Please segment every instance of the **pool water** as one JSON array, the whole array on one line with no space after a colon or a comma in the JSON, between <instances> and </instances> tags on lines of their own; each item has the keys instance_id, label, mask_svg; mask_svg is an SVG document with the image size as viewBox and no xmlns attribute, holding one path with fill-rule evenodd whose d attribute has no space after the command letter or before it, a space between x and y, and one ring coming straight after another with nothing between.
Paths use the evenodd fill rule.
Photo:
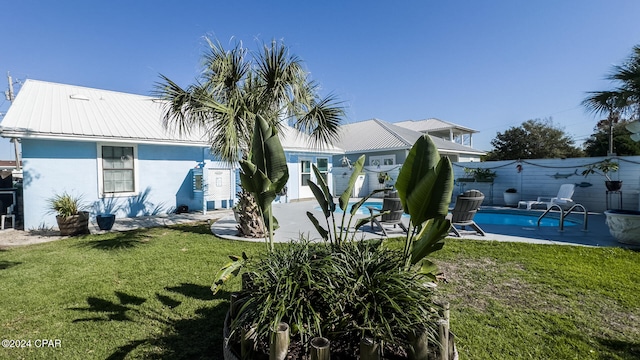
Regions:
<instances>
[{"instance_id":1,"label":"pool water","mask_svg":"<svg viewBox=\"0 0 640 360\"><path fill-rule=\"evenodd\" d=\"M515 213L483 211L481 210L475 215L474 220L477 224L498 225L531 226L536 227L537 225L538 217L542 214L529 214L525 213L519 214ZM544 217L540 223L540 227L559 227L559 218ZM574 221L565 219L564 226L574 226L578 224Z\"/></svg>"},{"instance_id":2,"label":"pool water","mask_svg":"<svg viewBox=\"0 0 640 360\"><path fill-rule=\"evenodd\" d=\"M529 226L536 227L538 218L542 213L521 213L490 211L485 211L481 210L475 215L474 220L477 224L496 225ZM382 208L382 201L366 201L358 210L356 214L363 215L369 215L368 206L380 209ZM546 217L541 220L540 225L542 227L559 227L559 219L550 217ZM565 219L564 226L574 226L579 224L573 221ZM343 212L337 205L336 210L336 214ZM349 203L348 209L350 209L356 203ZM320 212L320 207L314 208ZM408 216L406 213L402 216Z\"/></svg>"}]
</instances>

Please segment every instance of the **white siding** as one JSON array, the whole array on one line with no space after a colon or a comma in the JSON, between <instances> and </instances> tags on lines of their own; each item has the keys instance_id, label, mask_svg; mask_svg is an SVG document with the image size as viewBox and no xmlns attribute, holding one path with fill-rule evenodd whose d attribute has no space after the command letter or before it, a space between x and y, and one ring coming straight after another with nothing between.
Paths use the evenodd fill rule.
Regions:
<instances>
[{"instance_id":1,"label":"white siding","mask_svg":"<svg viewBox=\"0 0 640 360\"><path fill-rule=\"evenodd\" d=\"M538 196L556 196L560 185L567 183L578 184L585 182L593 185L589 187L576 186L573 201L582 204L590 211L600 212L605 210L605 198L606 190L603 176L593 174L585 178L581 173L587 165L604 160L606 157L589 158L551 159L524 160L521 162L510 161L472 162L459 162L454 164L454 173L455 179L466 176L463 171L464 167L474 168L478 167L489 168L498 173L493 185L493 196L489 197L490 185L481 183L456 183L454 195L468 189L477 188L489 198L484 202L488 204L500 205L504 204L503 193L507 188L517 188L520 195L521 200L536 200ZM639 210L640 168L640 156L619 157L620 168L618 172L610 174L613 180L623 180L622 194L623 209ZM565 178L555 178L555 174L562 175L571 175ZM618 202L612 198L613 207L617 207ZM522 171L518 172L517 164L522 166Z\"/></svg>"}]
</instances>

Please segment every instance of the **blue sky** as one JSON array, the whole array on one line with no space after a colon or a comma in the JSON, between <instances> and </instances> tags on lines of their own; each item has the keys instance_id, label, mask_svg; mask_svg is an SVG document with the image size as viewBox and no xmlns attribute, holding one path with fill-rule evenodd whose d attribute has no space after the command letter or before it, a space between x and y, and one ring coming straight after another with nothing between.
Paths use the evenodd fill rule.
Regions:
<instances>
[{"instance_id":1,"label":"blue sky","mask_svg":"<svg viewBox=\"0 0 640 360\"><path fill-rule=\"evenodd\" d=\"M377 118L391 122L434 117L478 130L474 138L474 147L488 151L496 134L529 119L550 117L579 143L591 134L598 117L585 112L580 103L587 91L609 89L612 85L604 78L614 64L619 64L630 55L632 47L640 43L640 0L439 1L180 1L66 1L0 0L2 35L0 39L0 90L7 90L5 74L9 70L15 80L34 79L149 95L160 73L185 86L193 82L199 73L201 56L207 48L203 36L213 37L230 46L236 38L252 49L272 39L283 39L293 53L303 59L313 79L318 81L326 93L334 93L348 105L346 122ZM4 139L0 144L0 159L13 159L12 147ZM1 97L0 112L6 112L10 104Z\"/></svg>"}]
</instances>

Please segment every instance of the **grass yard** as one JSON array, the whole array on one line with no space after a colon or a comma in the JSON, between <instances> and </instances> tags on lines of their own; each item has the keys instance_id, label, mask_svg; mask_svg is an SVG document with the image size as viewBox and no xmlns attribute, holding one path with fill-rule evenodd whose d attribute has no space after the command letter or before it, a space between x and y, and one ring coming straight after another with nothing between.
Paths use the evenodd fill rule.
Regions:
<instances>
[{"instance_id":1,"label":"grass yard","mask_svg":"<svg viewBox=\"0 0 640 360\"><path fill-rule=\"evenodd\" d=\"M205 223L80 237L45 244L0 251L0 339L31 340L30 348L0 348L0 359L123 359L127 358L176 359L222 359L221 326L228 307L228 292L239 288L239 279L234 280L214 298L209 289L215 273L228 259L227 254L240 254L243 250L252 256L264 250L264 244L226 241L213 237ZM621 249L499 243L491 242L447 240L447 246L434 256L447 281L439 289L451 304L452 328L456 334L461 359L640 359L640 253ZM42 347L41 339L54 340L55 347ZM391 247L400 244L390 240Z\"/></svg>"}]
</instances>

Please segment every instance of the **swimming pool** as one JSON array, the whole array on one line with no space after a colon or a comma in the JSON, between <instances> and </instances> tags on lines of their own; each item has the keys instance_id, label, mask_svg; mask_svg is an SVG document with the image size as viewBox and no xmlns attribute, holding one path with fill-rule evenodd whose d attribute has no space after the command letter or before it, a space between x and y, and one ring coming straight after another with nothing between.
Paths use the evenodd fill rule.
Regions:
<instances>
[{"instance_id":1,"label":"swimming pool","mask_svg":"<svg viewBox=\"0 0 640 360\"><path fill-rule=\"evenodd\" d=\"M538 218L542 214L538 212L532 212L507 210L503 211L495 210L481 210L474 216L474 221L481 225L507 225L528 227L531 226L536 227ZM358 210L356 214L363 215L369 215L368 206L380 209L382 206L382 201L374 201L366 201ZM544 217L540 223L540 227L559 227L559 219L551 217ZM564 226L574 226L579 224L576 221L565 219ZM341 209L337 206L335 214L342 213ZM351 209L354 203L349 203L348 209ZM314 209L320 211L320 206ZM408 216L406 213L402 216Z\"/></svg>"}]
</instances>

